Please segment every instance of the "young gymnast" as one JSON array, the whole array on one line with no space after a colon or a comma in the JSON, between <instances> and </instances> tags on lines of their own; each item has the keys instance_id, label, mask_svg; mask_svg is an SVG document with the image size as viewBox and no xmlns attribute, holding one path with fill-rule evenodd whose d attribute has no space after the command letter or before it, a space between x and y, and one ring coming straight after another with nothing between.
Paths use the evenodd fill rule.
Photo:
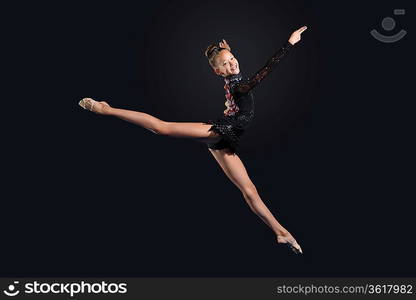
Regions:
<instances>
[{"instance_id":1,"label":"young gymnast","mask_svg":"<svg viewBox=\"0 0 416 300\"><path fill-rule=\"evenodd\" d=\"M156 134L175 137L193 138L207 143L207 147L230 180L238 187L251 210L261 218L272 230L276 235L277 242L288 245L296 254L303 253L301 248L295 239L276 219L261 199L255 186L250 179L244 166L237 153L241 136L251 123L254 116L254 102L252 90L271 72L285 54L301 39L301 34L308 28L305 25L292 33L288 40L267 62L255 75L245 80L240 73L239 63L227 42L223 40L217 45L209 45L205 52L206 57L215 74L224 77L225 85L226 108L222 117L204 122L167 122L145 113L111 107L106 101L96 101L90 98L85 98L78 102L80 106L97 114L113 116L145 128Z\"/></svg>"}]
</instances>

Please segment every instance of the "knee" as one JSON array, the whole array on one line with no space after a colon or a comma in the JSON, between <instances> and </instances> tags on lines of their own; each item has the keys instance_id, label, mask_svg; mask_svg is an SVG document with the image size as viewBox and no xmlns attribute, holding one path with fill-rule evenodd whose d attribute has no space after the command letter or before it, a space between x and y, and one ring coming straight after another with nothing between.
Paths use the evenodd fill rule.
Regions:
<instances>
[{"instance_id":1,"label":"knee","mask_svg":"<svg viewBox=\"0 0 416 300\"><path fill-rule=\"evenodd\" d=\"M255 201L258 197L258 193L256 188L253 183L245 185L244 185L241 190L245 199L246 199L249 201Z\"/></svg>"},{"instance_id":2,"label":"knee","mask_svg":"<svg viewBox=\"0 0 416 300\"><path fill-rule=\"evenodd\" d=\"M168 126L167 122L165 122L161 120L157 121L152 127L151 131L155 133L155 134L162 135L168 135L170 134L169 130L169 126Z\"/></svg>"}]
</instances>

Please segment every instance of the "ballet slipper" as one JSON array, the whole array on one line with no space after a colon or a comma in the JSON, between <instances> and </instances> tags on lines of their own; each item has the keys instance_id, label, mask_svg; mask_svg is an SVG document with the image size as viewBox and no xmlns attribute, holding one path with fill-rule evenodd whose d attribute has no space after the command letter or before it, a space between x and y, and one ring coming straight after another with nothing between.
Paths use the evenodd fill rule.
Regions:
<instances>
[{"instance_id":1,"label":"ballet slipper","mask_svg":"<svg viewBox=\"0 0 416 300\"><path fill-rule=\"evenodd\" d=\"M79 100L79 104L83 109L88 110L94 112L93 110L94 104L97 102L91 98L83 98L80 102Z\"/></svg>"},{"instance_id":2,"label":"ballet slipper","mask_svg":"<svg viewBox=\"0 0 416 300\"><path fill-rule=\"evenodd\" d=\"M287 245L291 250L297 254L303 254L302 248L300 246L292 237L292 239L279 236L278 237L278 243L282 243Z\"/></svg>"},{"instance_id":3,"label":"ballet slipper","mask_svg":"<svg viewBox=\"0 0 416 300\"><path fill-rule=\"evenodd\" d=\"M93 112L97 114L99 114L103 115L107 114L108 110L110 107L110 106L107 102L103 101L96 101L91 98L83 98L79 103L80 106L85 109Z\"/></svg>"},{"instance_id":4,"label":"ballet slipper","mask_svg":"<svg viewBox=\"0 0 416 300\"><path fill-rule=\"evenodd\" d=\"M287 244L294 253L299 254L303 254L303 252L300 246L300 245L297 244L297 243L293 245L289 242Z\"/></svg>"}]
</instances>

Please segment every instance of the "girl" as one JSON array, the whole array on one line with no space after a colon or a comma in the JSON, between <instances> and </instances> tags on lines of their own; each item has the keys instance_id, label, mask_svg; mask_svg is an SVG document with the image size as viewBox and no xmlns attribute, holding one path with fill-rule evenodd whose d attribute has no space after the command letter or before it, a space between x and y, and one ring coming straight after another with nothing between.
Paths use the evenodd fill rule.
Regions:
<instances>
[{"instance_id":1,"label":"girl","mask_svg":"<svg viewBox=\"0 0 416 300\"><path fill-rule=\"evenodd\" d=\"M270 73L280 60L301 38L301 33L308 28L304 26L292 33L289 39L251 79L243 80L240 70L238 61L231 51L230 47L224 39L217 45L209 45L205 52L206 57L215 74L224 77L226 97L224 116L214 121L202 122L167 122L145 113L111 107L107 102L102 101L98 102L90 98L85 98L78 102L80 106L95 113L105 115L114 116L145 128L156 134L177 137L193 138L206 142L209 150L230 180L238 187L251 210L261 218L272 230L276 235L277 242L288 245L296 253L303 253L301 247L294 238L276 219L261 199L255 186L250 179L242 162L236 153L240 137L249 126L254 116L254 104L252 89Z\"/></svg>"}]
</instances>

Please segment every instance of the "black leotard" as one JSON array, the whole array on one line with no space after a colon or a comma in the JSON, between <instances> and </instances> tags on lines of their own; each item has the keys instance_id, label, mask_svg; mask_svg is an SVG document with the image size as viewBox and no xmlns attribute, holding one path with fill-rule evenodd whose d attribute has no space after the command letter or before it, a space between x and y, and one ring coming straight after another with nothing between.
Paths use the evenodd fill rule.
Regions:
<instances>
[{"instance_id":1,"label":"black leotard","mask_svg":"<svg viewBox=\"0 0 416 300\"><path fill-rule=\"evenodd\" d=\"M281 59L292 46L288 41L267 61L266 65L262 68L252 77L246 80L243 80L241 73L225 77L226 103L227 108L224 112L225 115L215 120L210 120L205 123L213 125L209 130L218 133L221 138L217 143L207 143L208 148L215 149L223 149L228 148L233 154L238 150L239 140L243 133L248 128L254 117L254 102L252 89L259 83L271 72Z\"/></svg>"}]
</instances>

